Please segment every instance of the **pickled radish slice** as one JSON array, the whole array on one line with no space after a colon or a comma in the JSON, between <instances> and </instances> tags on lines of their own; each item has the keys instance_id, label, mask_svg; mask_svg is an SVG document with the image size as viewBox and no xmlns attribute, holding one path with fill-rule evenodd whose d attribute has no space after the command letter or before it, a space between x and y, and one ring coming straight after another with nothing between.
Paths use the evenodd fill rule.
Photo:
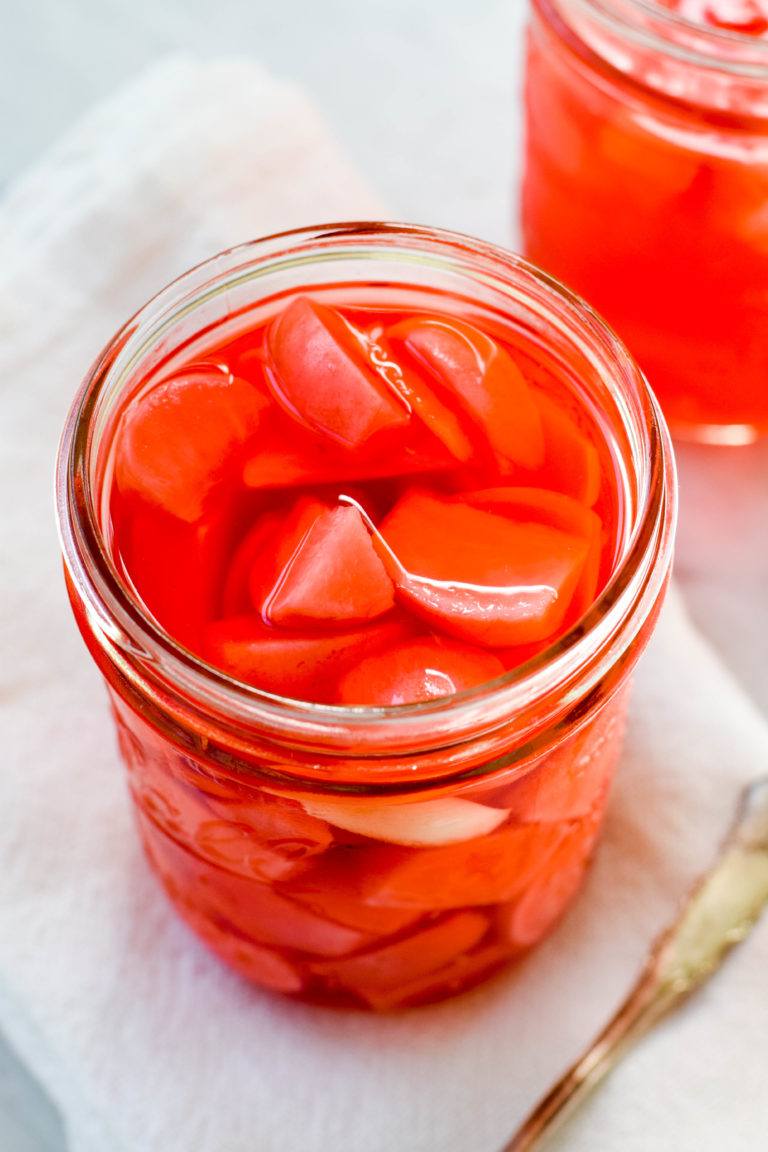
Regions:
<instances>
[{"instance_id":1,"label":"pickled radish slice","mask_svg":"<svg viewBox=\"0 0 768 1152\"><path fill-rule=\"evenodd\" d=\"M202 651L208 661L231 675L268 692L306 700L328 702L337 679L360 659L378 650L402 641L410 631L408 623L400 619L377 622L359 628L326 632L295 632L269 626L254 614L213 622L203 634Z\"/></svg>"},{"instance_id":2,"label":"pickled radish slice","mask_svg":"<svg viewBox=\"0 0 768 1152\"><path fill-rule=\"evenodd\" d=\"M115 479L120 492L136 492L146 500L185 521L194 522L200 518L209 495L230 474L236 480L240 469L239 451L258 429L267 401L253 386L214 364L191 368L156 385L147 394L133 400L122 416L115 461Z\"/></svg>"},{"instance_id":3,"label":"pickled radish slice","mask_svg":"<svg viewBox=\"0 0 768 1152\"><path fill-rule=\"evenodd\" d=\"M276 950L266 948L245 940L226 940L233 954L231 960L248 978L273 991L288 995L297 993L302 989L304 981L298 970Z\"/></svg>"},{"instance_id":4,"label":"pickled radish slice","mask_svg":"<svg viewBox=\"0 0 768 1152\"><path fill-rule=\"evenodd\" d=\"M470 987L491 974L500 964L509 959L509 947L502 944L485 944L481 942L480 947L473 947L469 952L456 952L447 963L442 964L439 968L424 972L419 976L391 988L361 987L358 991L373 1011L384 1012L415 1007L425 1003L430 1003Z\"/></svg>"},{"instance_id":5,"label":"pickled radish slice","mask_svg":"<svg viewBox=\"0 0 768 1152\"><path fill-rule=\"evenodd\" d=\"M378 998L385 993L385 1003L380 1007L391 1007L390 999L419 978L446 965L456 957L470 951L488 931L488 922L482 914L464 910L397 941L327 964L312 964L313 971L331 976L335 980L371 1001L373 1006L378 1006Z\"/></svg>"},{"instance_id":6,"label":"pickled radish slice","mask_svg":"<svg viewBox=\"0 0 768 1152\"><path fill-rule=\"evenodd\" d=\"M550 824L516 824L503 827L482 837L449 845L411 849L383 848L368 853L369 872L364 888L365 898L373 904L438 910L473 905L493 904L511 899L524 890L534 875L540 872L543 864L554 852L564 835L562 826Z\"/></svg>"},{"instance_id":7,"label":"pickled radish slice","mask_svg":"<svg viewBox=\"0 0 768 1152\"><path fill-rule=\"evenodd\" d=\"M332 825L367 837L410 846L451 844L481 836L495 829L506 819L507 813L501 809L487 807L481 804L456 797L449 797L433 800L387 805L378 800L372 803L353 800L302 800L303 806L309 814Z\"/></svg>"},{"instance_id":8,"label":"pickled radish slice","mask_svg":"<svg viewBox=\"0 0 768 1152\"><path fill-rule=\"evenodd\" d=\"M410 418L409 411L366 360L358 336L338 312L304 297L298 297L291 302L269 327L266 338L269 357L268 380L275 399L294 417L329 439L347 447L360 448L383 431L406 427Z\"/></svg>"},{"instance_id":9,"label":"pickled radish slice","mask_svg":"<svg viewBox=\"0 0 768 1152\"><path fill-rule=\"evenodd\" d=\"M222 909L234 926L256 941L325 956L339 956L355 951L370 940L369 934L336 924L313 913L308 909L280 895L268 886L246 880L228 873L222 880L219 892Z\"/></svg>"},{"instance_id":10,"label":"pickled radish slice","mask_svg":"<svg viewBox=\"0 0 768 1152\"><path fill-rule=\"evenodd\" d=\"M272 573L265 583L264 565L256 561L251 586L254 602L266 620L276 624L296 627L316 621L367 621L384 614L394 606L394 586L374 548L357 507L347 505L331 508L310 498L299 502L281 532Z\"/></svg>"},{"instance_id":11,"label":"pickled radish slice","mask_svg":"<svg viewBox=\"0 0 768 1152\"><path fill-rule=\"evenodd\" d=\"M568 415L547 395L537 391L536 400L541 416L545 447L545 457L541 472L543 486L571 496L589 507L595 504L599 495L601 482L600 462L595 448Z\"/></svg>"},{"instance_id":12,"label":"pickled radish slice","mask_svg":"<svg viewBox=\"0 0 768 1152\"><path fill-rule=\"evenodd\" d=\"M501 457L529 468L537 468L543 460L543 443L540 417L529 387L512 357L485 333L460 320L424 316L403 320L386 331L386 340L395 351L409 354L421 369L425 369L455 397L463 411L479 423L491 446Z\"/></svg>"},{"instance_id":13,"label":"pickled radish slice","mask_svg":"<svg viewBox=\"0 0 768 1152\"><path fill-rule=\"evenodd\" d=\"M504 673L504 665L492 654L484 650L436 636L415 639L394 649L384 651L363 660L341 678L336 689L336 698L339 703L351 705L391 706L433 699L453 694L496 678Z\"/></svg>"},{"instance_id":14,"label":"pickled radish slice","mask_svg":"<svg viewBox=\"0 0 768 1152\"><path fill-rule=\"evenodd\" d=\"M325 852L334 839L327 823L312 817L303 808L273 801L250 798L247 803L229 805L208 800L208 818L200 819L200 812L189 837L198 851L214 862L243 874L266 880L278 879L306 866L309 859Z\"/></svg>"},{"instance_id":15,"label":"pickled radish slice","mask_svg":"<svg viewBox=\"0 0 768 1152\"><path fill-rule=\"evenodd\" d=\"M285 853L279 850L274 851L268 846L261 843L250 825L219 821L203 821L195 831L193 843L196 850L204 857L242 875L267 882L284 879L302 865L301 853L295 842L287 840Z\"/></svg>"},{"instance_id":16,"label":"pickled radish slice","mask_svg":"<svg viewBox=\"0 0 768 1152\"><path fill-rule=\"evenodd\" d=\"M502 917L502 932L519 948L531 948L556 924L572 901L582 882L599 827L598 822L592 819L577 826L566 836L543 870L513 907L510 914Z\"/></svg>"},{"instance_id":17,"label":"pickled radish slice","mask_svg":"<svg viewBox=\"0 0 768 1152\"><path fill-rule=\"evenodd\" d=\"M552 821L578 818L588 814L604 803L623 738L626 697L618 696L603 708L601 713L586 730L551 753L531 770L502 790L497 802L502 806L511 809L514 816L520 819Z\"/></svg>"},{"instance_id":18,"label":"pickled radish slice","mask_svg":"<svg viewBox=\"0 0 768 1152\"><path fill-rule=\"evenodd\" d=\"M366 444L364 452L336 443L299 423L273 404L253 445L253 450L243 464L242 479L246 487L258 489L294 488L303 485L343 483L429 471L444 470L456 467L456 456L420 421L412 421L406 438L383 437L380 442Z\"/></svg>"},{"instance_id":19,"label":"pickled radish slice","mask_svg":"<svg viewBox=\"0 0 768 1152\"><path fill-rule=\"evenodd\" d=\"M340 844L328 850L302 867L299 873L291 876L289 889L291 898L333 921L377 936L392 935L417 922L424 915L421 909L388 907L366 903L361 894L361 877L365 872L365 857L358 844L348 845Z\"/></svg>"},{"instance_id":20,"label":"pickled radish slice","mask_svg":"<svg viewBox=\"0 0 768 1152\"><path fill-rule=\"evenodd\" d=\"M175 901L180 916L217 956L247 979L277 992L285 994L295 994L300 992L305 983L298 966L274 949L268 949L247 939L241 932L233 931L233 926L221 917L207 915L188 900L180 902L172 877L162 878L171 899ZM148 854L153 858L151 851L147 845Z\"/></svg>"},{"instance_id":21,"label":"pickled radish slice","mask_svg":"<svg viewBox=\"0 0 768 1152\"><path fill-rule=\"evenodd\" d=\"M547 525L567 533L580 536L588 542L588 551L580 581L571 603L570 614L573 620L578 619L594 601L598 583L602 546L602 522L595 512L579 501L562 493L540 488L520 488L491 489L463 494L458 498L474 507Z\"/></svg>"},{"instance_id":22,"label":"pickled radish slice","mask_svg":"<svg viewBox=\"0 0 768 1152\"><path fill-rule=\"evenodd\" d=\"M371 337L369 341L368 353L371 361L380 373L401 396L424 425L448 450L455 461L466 463L475 455L474 443L463 427L459 414L441 400L420 373L409 370L384 343Z\"/></svg>"},{"instance_id":23,"label":"pickled radish slice","mask_svg":"<svg viewBox=\"0 0 768 1152\"><path fill-rule=\"evenodd\" d=\"M227 925L230 934L243 936L254 943L300 950L320 956L341 956L373 942L370 935L326 920L256 880L244 877L201 858L193 851L163 833L162 834L140 809L136 814L148 855L173 897L178 888L188 893L186 904L192 911L210 918L215 923ZM186 908L181 904L180 911L186 916Z\"/></svg>"},{"instance_id":24,"label":"pickled radish slice","mask_svg":"<svg viewBox=\"0 0 768 1152\"><path fill-rule=\"evenodd\" d=\"M373 539L403 603L450 635L493 648L532 643L550 637L562 624L585 564L589 546L583 538L539 523L520 522L458 502L413 490L400 501L381 525L381 537Z\"/></svg>"}]
</instances>

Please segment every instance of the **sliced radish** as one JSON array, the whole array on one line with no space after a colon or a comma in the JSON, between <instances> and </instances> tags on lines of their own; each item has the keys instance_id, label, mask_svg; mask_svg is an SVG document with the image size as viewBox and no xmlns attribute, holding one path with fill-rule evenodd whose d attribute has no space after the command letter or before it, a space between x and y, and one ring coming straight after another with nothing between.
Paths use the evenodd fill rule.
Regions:
<instances>
[{"instance_id":1,"label":"sliced radish","mask_svg":"<svg viewBox=\"0 0 768 1152\"><path fill-rule=\"evenodd\" d=\"M304 980L298 969L276 950L266 948L236 937L228 939L228 945L233 955L230 961L250 979L271 990L286 995L296 994L303 988Z\"/></svg>"},{"instance_id":2,"label":"sliced radish","mask_svg":"<svg viewBox=\"0 0 768 1152\"><path fill-rule=\"evenodd\" d=\"M209 801L209 818L198 821L189 838L199 852L215 863L219 863L244 875L268 881L283 878L308 864L308 860L323 853L333 841L333 836L327 823L312 817L300 807L267 801L228 805Z\"/></svg>"},{"instance_id":3,"label":"sliced radish","mask_svg":"<svg viewBox=\"0 0 768 1152\"><path fill-rule=\"evenodd\" d=\"M394 934L418 921L424 913L420 909L389 907L365 903L361 890L361 877L365 872L365 853L361 853L359 843L351 845L338 844L307 863L300 872L290 877L289 890L291 898L306 905L318 914L349 927L378 936Z\"/></svg>"},{"instance_id":4,"label":"sliced radish","mask_svg":"<svg viewBox=\"0 0 768 1152\"><path fill-rule=\"evenodd\" d=\"M501 661L488 651L436 636L416 638L407 643L364 659L339 680L336 690L336 699L342 704L377 706L397 705L433 699L459 692L502 675L505 669Z\"/></svg>"},{"instance_id":5,"label":"sliced radish","mask_svg":"<svg viewBox=\"0 0 768 1152\"><path fill-rule=\"evenodd\" d=\"M400 322L386 331L386 340L395 351L410 357L453 395L467 414L480 424L491 447L502 458L530 468L538 468L543 458L543 443L540 417L529 388L519 368L509 354L482 331L462 321L426 316L419 316Z\"/></svg>"},{"instance_id":6,"label":"sliced radish","mask_svg":"<svg viewBox=\"0 0 768 1152\"><path fill-rule=\"evenodd\" d=\"M569 616L574 623L593 603L597 589L601 561L603 528L601 520L596 513L579 501L563 493L540 488L515 488L490 489L463 494L458 498L472 506L514 518L544 524L563 532L581 537L588 542L588 551L579 583L571 602Z\"/></svg>"},{"instance_id":7,"label":"sliced radish","mask_svg":"<svg viewBox=\"0 0 768 1152\"><path fill-rule=\"evenodd\" d=\"M410 849L384 848L368 853L368 873L364 890L369 903L401 907L418 907L426 911L497 903L511 899L526 888L532 877L538 874L563 837L563 831L558 825L536 824L516 824L503 827L481 837L448 845Z\"/></svg>"},{"instance_id":8,"label":"sliced radish","mask_svg":"<svg viewBox=\"0 0 768 1152\"><path fill-rule=\"evenodd\" d=\"M498 803L512 810L519 819L548 821L579 818L597 810L602 810L621 748L623 738L626 697L619 696L607 705L583 731L567 739L530 771L501 791Z\"/></svg>"},{"instance_id":9,"label":"sliced radish","mask_svg":"<svg viewBox=\"0 0 768 1152\"><path fill-rule=\"evenodd\" d=\"M312 965L312 970L320 975L329 976L351 990L371 1000L374 1004L382 993L392 993L408 987L414 981L446 966L450 961L472 949L488 931L488 922L482 914L470 911L461 911L393 943L388 943L353 956L331 962Z\"/></svg>"},{"instance_id":10,"label":"sliced radish","mask_svg":"<svg viewBox=\"0 0 768 1152\"><path fill-rule=\"evenodd\" d=\"M260 451L245 462L242 473L242 480L246 487L256 489L269 489L297 487L306 484L333 484L444 471L454 466L456 462L434 439L425 434L420 442L415 435L412 443L395 449L383 455L368 454L354 456L330 453L316 442L305 451L289 444Z\"/></svg>"},{"instance_id":11,"label":"sliced radish","mask_svg":"<svg viewBox=\"0 0 768 1152\"><path fill-rule=\"evenodd\" d=\"M121 493L136 492L145 499L184 521L193 522L201 517L208 497L229 473L237 480L241 467L240 450L258 429L268 400L250 384L215 365L203 365L187 370L156 385L145 395L133 401L124 412L116 442L115 479Z\"/></svg>"},{"instance_id":12,"label":"sliced radish","mask_svg":"<svg viewBox=\"0 0 768 1152\"><path fill-rule=\"evenodd\" d=\"M370 838L411 846L452 844L484 835L499 826L508 817L505 811L458 798L450 797L433 800L388 805L381 802L362 802L350 800L325 800L305 799L301 802L308 813L335 826Z\"/></svg>"},{"instance_id":13,"label":"sliced radish","mask_svg":"<svg viewBox=\"0 0 768 1152\"><path fill-rule=\"evenodd\" d=\"M453 636L490 647L532 643L552 636L562 624L584 567L589 546L583 538L538 523L520 522L455 501L413 490L399 502L381 526L373 540L402 600L420 615Z\"/></svg>"},{"instance_id":14,"label":"sliced radish","mask_svg":"<svg viewBox=\"0 0 768 1152\"><path fill-rule=\"evenodd\" d=\"M270 626L254 615L230 618L212 624L206 629L203 639L203 653L208 661L237 678L269 692L304 700L330 702L336 680L360 659L382 648L399 643L411 632L408 622L398 617L356 628L326 633L293 632Z\"/></svg>"},{"instance_id":15,"label":"sliced radish","mask_svg":"<svg viewBox=\"0 0 768 1152\"><path fill-rule=\"evenodd\" d=\"M289 414L322 435L347 447L360 448L382 432L405 427L410 419L409 411L366 360L358 335L339 313L306 297L296 297L270 326L266 338L269 361L267 374L274 396Z\"/></svg>"},{"instance_id":16,"label":"sliced radish","mask_svg":"<svg viewBox=\"0 0 768 1152\"><path fill-rule=\"evenodd\" d=\"M276 624L296 627L318 621L364 622L384 614L394 606L394 586L374 548L370 536L356 507L345 505L332 508L312 498L304 498L298 502L283 524L273 560L267 564L257 561L252 572L251 593L255 604L266 620Z\"/></svg>"},{"instance_id":17,"label":"sliced radish","mask_svg":"<svg viewBox=\"0 0 768 1152\"><path fill-rule=\"evenodd\" d=\"M592 819L573 827L540 873L509 911L502 915L501 931L513 944L521 948L530 948L555 926L574 898L584 878L589 859L599 828L599 823Z\"/></svg>"},{"instance_id":18,"label":"sliced radish","mask_svg":"<svg viewBox=\"0 0 768 1152\"><path fill-rule=\"evenodd\" d=\"M425 378L424 371L414 371L403 359L402 355L398 356L386 340L374 339L371 335L368 342L368 354L371 361L395 391L399 393L428 430L445 446L455 460L465 464L476 454L473 439L462 426L464 422L453 408L441 400Z\"/></svg>"},{"instance_id":19,"label":"sliced radish","mask_svg":"<svg viewBox=\"0 0 768 1152\"><path fill-rule=\"evenodd\" d=\"M321 956L340 956L356 950L373 941L370 935L328 921L274 891L271 887L209 862L157 829L139 809L138 820L148 853L158 872L170 880L171 895L185 905L218 923L227 923L231 933L261 944L299 950Z\"/></svg>"}]
</instances>

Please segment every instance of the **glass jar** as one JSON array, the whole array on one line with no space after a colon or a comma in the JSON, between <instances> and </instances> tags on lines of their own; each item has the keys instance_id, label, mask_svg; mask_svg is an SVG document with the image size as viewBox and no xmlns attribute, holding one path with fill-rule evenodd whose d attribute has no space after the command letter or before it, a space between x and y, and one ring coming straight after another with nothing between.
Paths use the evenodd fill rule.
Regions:
<instances>
[{"instance_id":1,"label":"glass jar","mask_svg":"<svg viewBox=\"0 0 768 1152\"><path fill-rule=\"evenodd\" d=\"M182 277L152 300L109 344L83 385L67 421L58 463L58 510L69 595L82 634L107 684L140 832L148 858L178 911L212 950L254 983L307 1000L385 1010L437 999L470 986L534 944L555 924L580 885L598 833L620 744L629 675L653 628L669 574L676 490L669 438L655 402L623 346L587 306L514 255L466 237L407 226L350 223L283 234L226 252ZM159 367L165 372L212 340L244 331L289 294L335 287L378 303L407 292L427 305L438 290L498 327L564 384L604 436L618 512L610 575L594 605L557 642L497 680L455 695L417 704L376 708L334 706L281 698L232 679L179 645L148 615L114 560L109 498L112 435L124 403Z\"/></svg>"},{"instance_id":2,"label":"glass jar","mask_svg":"<svg viewBox=\"0 0 768 1152\"><path fill-rule=\"evenodd\" d=\"M768 284L768 40L692 22L652 0L533 0L529 31L526 94L527 137L522 212L524 247L527 256L580 292L606 317L629 347L658 396L674 434L715 443L741 444L768 430Z\"/></svg>"}]
</instances>

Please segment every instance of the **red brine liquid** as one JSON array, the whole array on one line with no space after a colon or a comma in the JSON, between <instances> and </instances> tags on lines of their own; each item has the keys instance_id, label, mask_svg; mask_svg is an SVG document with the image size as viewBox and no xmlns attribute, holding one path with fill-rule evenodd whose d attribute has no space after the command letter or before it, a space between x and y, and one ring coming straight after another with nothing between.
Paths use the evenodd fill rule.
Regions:
<instances>
[{"instance_id":1,"label":"red brine liquid","mask_svg":"<svg viewBox=\"0 0 768 1152\"><path fill-rule=\"evenodd\" d=\"M112 452L111 547L122 576L152 617L187 649L229 676L269 693L329 706L394 707L443 697L490 682L548 648L583 616L612 573L622 515L614 459L589 404L509 330L466 314L461 302L433 293L428 303L382 289L386 307L356 304L352 288L280 299L258 323L176 360L138 388L117 419ZM322 795L233 773L170 747L145 718L113 692L121 742L147 853L177 908L210 947L247 977L274 990L318 1001L381 1010L426 1002L470 985L535 943L559 918L583 877L598 831L621 734L624 693L615 694L592 720L516 770L414 796Z\"/></svg>"},{"instance_id":2,"label":"red brine liquid","mask_svg":"<svg viewBox=\"0 0 768 1152\"><path fill-rule=\"evenodd\" d=\"M604 5L617 23L603 22L596 4L573 4L568 0L535 0L530 31L526 88L527 141L522 210L524 245L527 255L586 298L612 324L642 367L672 426L681 436L723 443L743 443L768 430L768 299L765 288L768 253L768 46L761 39L768 31L768 7L763 0L660 0L658 7L632 0Z\"/></svg>"},{"instance_id":3,"label":"red brine liquid","mask_svg":"<svg viewBox=\"0 0 768 1152\"><path fill-rule=\"evenodd\" d=\"M211 664L265 691L316 703L371 706L410 703L442 696L494 679L553 642L586 611L611 567L618 509L607 448L586 412L525 356L471 323L442 314L333 307L300 295L271 320L153 383L127 406L116 439L112 517L115 553L142 602L169 633Z\"/></svg>"}]
</instances>

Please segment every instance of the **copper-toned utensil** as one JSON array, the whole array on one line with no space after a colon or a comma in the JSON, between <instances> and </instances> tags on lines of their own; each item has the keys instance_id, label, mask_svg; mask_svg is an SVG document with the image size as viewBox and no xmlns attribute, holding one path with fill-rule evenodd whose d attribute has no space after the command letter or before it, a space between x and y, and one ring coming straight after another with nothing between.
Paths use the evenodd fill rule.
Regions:
<instances>
[{"instance_id":1,"label":"copper-toned utensil","mask_svg":"<svg viewBox=\"0 0 768 1152\"><path fill-rule=\"evenodd\" d=\"M540 1146L617 1064L627 1050L659 1021L690 996L718 970L728 953L748 935L768 901L768 777L757 780L743 792L736 821L711 869L700 880L685 903L676 921L656 941L639 979L623 1004L581 1058L569 1069L538 1104L501 1152L527 1152Z\"/></svg>"}]
</instances>

